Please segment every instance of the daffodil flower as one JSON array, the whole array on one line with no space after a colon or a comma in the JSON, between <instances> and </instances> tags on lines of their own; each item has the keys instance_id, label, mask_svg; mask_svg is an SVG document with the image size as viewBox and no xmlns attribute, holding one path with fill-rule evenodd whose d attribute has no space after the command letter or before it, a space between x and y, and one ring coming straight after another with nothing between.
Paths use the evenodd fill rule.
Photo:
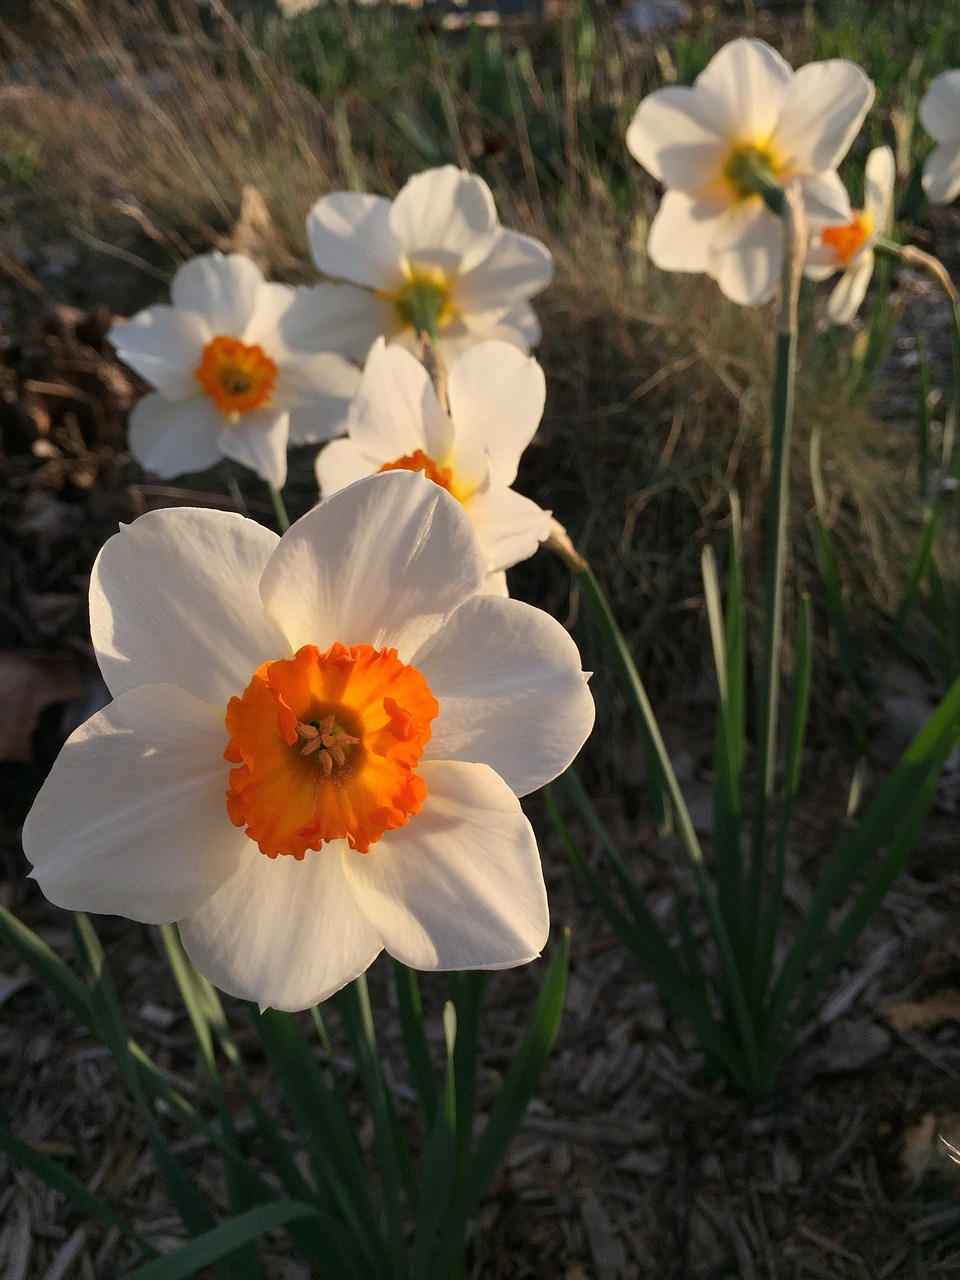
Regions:
<instances>
[{"instance_id":1,"label":"daffodil flower","mask_svg":"<svg viewBox=\"0 0 960 1280\"><path fill-rule=\"evenodd\" d=\"M357 370L340 355L292 349L282 331L299 299L293 287L266 282L257 265L243 255L211 253L190 260L179 269L171 283L172 306L153 306L113 326L109 335L120 359L157 389L136 403L129 418L130 450L146 469L165 478L208 468L225 456L246 465L279 490L285 482L288 444L318 443L332 435L331 424L342 418L359 381Z\"/></svg>"},{"instance_id":2,"label":"daffodil flower","mask_svg":"<svg viewBox=\"0 0 960 1280\"><path fill-rule=\"evenodd\" d=\"M874 98L874 87L862 70L844 59L810 63L795 72L774 49L761 40L740 38L727 44L716 54L690 88L667 86L642 100L625 136L629 151L667 189L650 230L647 248L652 263L665 270L706 272L734 302L753 306L768 299L776 289L782 261L782 221L768 207L762 194L798 181L810 227L841 223L849 218L849 200L836 171Z\"/></svg>"},{"instance_id":3,"label":"daffodil flower","mask_svg":"<svg viewBox=\"0 0 960 1280\"><path fill-rule=\"evenodd\" d=\"M425 171L411 178L392 201L372 194L335 192L318 199L307 219L308 240L315 263L324 275L341 283L316 285L302 303L303 341L308 348L333 350L362 361L378 335L416 349L417 327L433 333L447 362L469 346L489 338L512 343L525 353L540 340L540 325L528 299L548 285L554 272L551 255L540 241L500 226L491 190L482 179L449 165Z\"/></svg>"},{"instance_id":4,"label":"daffodil flower","mask_svg":"<svg viewBox=\"0 0 960 1280\"><path fill-rule=\"evenodd\" d=\"M383 948L409 966L429 970L510 967L536 958L547 937L548 909L536 839L517 799L566 769L590 731L595 713L576 647L557 621L527 604L480 593L485 572L475 534L462 505L422 475L396 472L359 481L310 511L281 538L236 514L178 507L145 514L107 542L93 570L90 599L92 641L114 701L71 735L24 824L23 843L35 877L50 900L65 908L121 914L146 922L178 921L183 944L199 970L227 993L293 1011L321 1001L365 970Z\"/></svg>"},{"instance_id":5,"label":"daffodil flower","mask_svg":"<svg viewBox=\"0 0 960 1280\"><path fill-rule=\"evenodd\" d=\"M812 280L821 281L838 271L843 273L829 300L827 310L829 318L836 324L849 324L862 302L874 270L874 245L890 228L895 177L895 163L892 150L885 146L871 150L865 169L864 208L852 211L851 222L821 229L812 239L805 266L805 274Z\"/></svg>"},{"instance_id":6,"label":"daffodil flower","mask_svg":"<svg viewBox=\"0 0 960 1280\"><path fill-rule=\"evenodd\" d=\"M950 203L960 192L960 69L952 69L941 73L932 80L919 105L920 120L937 145L925 162L923 176L923 187L930 201L937 204Z\"/></svg>"},{"instance_id":7,"label":"daffodil flower","mask_svg":"<svg viewBox=\"0 0 960 1280\"><path fill-rule=\"evenodd\" d=\"M545 378L538 363L507 343L484 342L463 353L450 367L447 382L449 413L441 406L426 368L404 349L377 340L369 354L358 394L350 409L347 438L329 443L317 457L316 471L321 494L328 495L364 476L396 469L420 471L461 501L479 537L486 571L485 590L506 595L505 569L534 554L540 542L549 536L550 514L512 489L521 455L537 429L545 403Z\"/></svg>"}]
</instances>

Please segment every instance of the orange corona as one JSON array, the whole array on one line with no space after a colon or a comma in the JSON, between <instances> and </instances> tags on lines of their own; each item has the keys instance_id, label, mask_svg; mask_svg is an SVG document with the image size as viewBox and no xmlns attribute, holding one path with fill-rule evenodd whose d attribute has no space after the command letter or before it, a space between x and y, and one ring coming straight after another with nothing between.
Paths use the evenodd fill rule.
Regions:
<instances>
[{"instance_id":1,"label":"orange corona","mask_svg":"<svg viewBox=\"0 0 960 1280\"><path fill-rule=\"evenodd\" d=\"M866 213L853 211L851 224L825 227L820 234L821 242L832 249L838 265L846 267L863 247L871 235L873 228L873 221Z\"/></svg>"},{"instance_id":2,"label":"orange corona","mask_svg":"<svg viewBox=\"0 0 960 1280\"><path fill-rule=\"evenodd\" d=\"M428 789L416 770L439 707L420 671L401 662L395 650L336 643L323 653L308 644L292 657L262 664L241 697L231 698L225 720L230 739L224 758L233 765L227 797L228 816L271 858L286 854L299 860L328 841L345 839L354 850L364 853L387 831L402 826L420 809Z\"/></svg>"},{"instance_id":3,"label":"orange corona","mask_svg":"<svg viewBox=\"0 0 960 1280\"><path fill-rule=\"evenodd\" d=\"M207 344L203 351L200 363L194 372L205 392L222 412L232 415L261 408L268 404L273 394L278 371L276 363L256 344L248 345L233 337L218 335Z\"/></svg>"},{"instance_id":4,"label":"orange corona","mask_svg":"<svg viewBox=\"0 0 960 1280\"><path fill-rule=\"evenodd\" d=\"M428 455L422 450L418 449L412 454L403 456L378 468L380 472L385 472L397 470L405 470L424 473L426 477L449 492L453 492L453 475L450 467L441 467Z\"/></svg>"}]
</instances>

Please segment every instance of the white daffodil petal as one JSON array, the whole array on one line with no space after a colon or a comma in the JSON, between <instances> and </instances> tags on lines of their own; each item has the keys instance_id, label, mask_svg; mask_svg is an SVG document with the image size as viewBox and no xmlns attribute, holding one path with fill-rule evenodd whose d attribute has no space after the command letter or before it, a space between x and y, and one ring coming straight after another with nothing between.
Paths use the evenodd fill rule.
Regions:
<instances>
[{"instance_id":1,"label":"white daffodil petal","mask_svg":"<svg viewBox=\"0 0 960 1280\"><path fill-rule=\"evenodd\" d=\"M228 738L221 713L173 685L153 685L126 692L73 733L55 763L23 828L23 846L39 885L49 900L66 909L118 914L150 923L170 922L202 905L236 870L247 839L231 825L224 802L229 768L222 757Z\"/></svg>"},{"instance_id":2,"label":"white daffodil petal","mask_svg":"<svg viewBox=\"0 0 960 1280\"><path fill-rule=\"evenodd\" d=\"M834 170L799 179L808 225L812 231L825 227L848 224L851 220L851 210L849 196L838 175Z\"/></svg>"},{"instance_id":3,"label":"white daffodil petal","mask_svg":"<svg viewBox=\"0 0 960 1280\"><path fill-rule=\"evenodd\" d=\"M429 791L422 810L403 827L389 832L366 855L344 854L344 871L359 906L392 956L420 970L497 969L524 963L538 956L548 936L549 911L535 836L512 791L493 771L482 766L446 761L423 764L420 771Z\"/></svg>"},{"instance_id":4,"label":"white daffodil petal","mask_svg":"<svg viewBox=\"0 0 960 1280\"><path fill-rule=\"evenodd\" d=\"M453 429L449 417L441 408L427 370L415 357L402 347L378 339L368 354L360 386L349 415L349 434L366 455L385 464L421 450L438 461L444 462L452 443Z\"/></svg>"},{"instance_id":5,"label":"white daffodil petal","mask_svg":"<svg viewBox=\"0 0 960 1280\"><path fill-rule=\"evenodd\" d=\"M650 229L647 244L647 253L653 263L662 270L673 271L701 272L708 269L711 243L716 234L724 209L714 200L695 199L679 191L668 190L664 195Z\"/></svg>"},{"instance_id":6,"label":"white daffodil petal","mask_svg":"<svg viewBox=\"0 0 960 1280\"><path fill-rule=\"evenodd\" d=\"M751 38L740 38L729 42L718 51L695 81L694 91L698 94L702 118L714 121L714 128L739 141L762 142L770 138L788 95L793 76L792 69L776 51L762 40ZM664 181L670 186L681 186L665 176Z\"/></svg>"},{"instance_id":7,"label":"white daffodil petal","mask_svg":"<svg viewBox=\"0 0 960 1280\"><path fill-rule=\"evenodd\" d=\"M338 355L326 352L311 356L305 356L281 369L276 384L276 401L289 411L289 442L295 445L320 443L345 430L352 401L359 388L361 377L360 370L351 362Z\"/></svg>"},{"instance_id":8,"label":"white daffodil petal","mask_svg":"<svg viewBox=\"0 0 960 1280\"><path fill-rule=\"evenodd\" d=\"M120 359L170 400L181 400L196 393L200 389L195 373L205 346L213 334L206 320L195 312L178 310L168 306L154 306L112 326L108 336Z\"/></svg>"},{"instance_id":9,"label":"white daffodil petal","mask_svg":"<svg viewBox=\"0 0 960 1280\"><path fill-rule=\"evenodd\" d=\"M493 197L486 183L480 178L449 165L421 172L409 180L394 199L390 212L390 226L402 253L413 263L437 266L446 272L466 273L485 259L495 246L500 231Z\"/></svg>"},{"instance_id":10,"label":"white daffodil petal","mask_svg":"<svg viewBox=\"0 0 960 1280\"><path fill-rule=\"evenodd\" d=\"M260 1006L296 1012L322 1001L364 972L383 948L380 939L358 907L343 874L340 841L307 852L301 862L290 856L268 858L245 835L246 848L238 870L213 896L179 924L183 944L195 967L218 987L235 996L256 1002Z\"/></svg>"},{"instance_id":11,"label":"white daffodil petal","mask_svg":"<svg viewBox=\"0 0 960 1280\"><path fill-rule=\"evenodd\" d=\"M836 273L839 268L835 249L827 244L813 242L808 249L805 260L804 271L805 276L812 281L819 282L824 280Z\"/></svg>"},{"instance_id":12,"label":"white daffodil petal","mask_svg":"<svg viewBox=\"0 0 960 1280\"><path fill-rule=\"evenodd\" d=\"M930 83L919 105L919 117L925 129L937 143L951 142L960 145L960 69L954 68L938 74Z\"/></svg>"},{"instance_id":13,"label":"white daffodil petal","mask_svg":"<svg viewBox=\"0 0 960 1280\"><path fill-rule=\"evenodd\" d=\"M698 191L717 175L730 142L723 130L727 121L718 118L712 103L694 89L671 86L651 93L640 103L626 132L626 144L631 154L655 177L669 186L692 194Z\"/></svg>"},{"instance_id":14,"label":"white daffodil petal","mask_svg":"<svg viewBox=\"0 0 960 1280\"><path fill-rule=\"evenodd\" d=\"M324 650L336 641L348 646L359 643L396 648L403 663L437 630L452 610L477 590L484 574L480 549L466 513L457 501L421 473L396 471L364 479L332 496L292 525L264 571L259 590L268 614L283 630L294 650L311 643Z\"/></svg>"},{"instance_id":15,"label":"white daffodil petal","mask_svg":"<svg viewBox=\"0 0 960 1280\"><path fill-rule=\"evenodd\" d=\"M307 216L307 234L313 259L320 271L334 279L343 280L372 289L393 290L402 283L401 251L390 224L391 202L383 197L364 193L335 192L318 200Z\"/></svg>"},{"instance_id":16,"label":"white daffodil petal","mask_svg":"<svg viewBox=\"0 0 960 1280\"><path fill-rule=\"evenodd\" d=\"M322 498L326 498L358 480L376 473L379 469L379 464L371 460L363 453L351 438L333 440L316 456L315 467L318 486Z\"/></svg>"},{"instance_id":17,"label":"white daffodil petal","mask_svg":"<svg viewBox=\"0 0 960 1280\"><path fill-rule=\"evenodd\" d=\"M497 480L508 486L515 479L521 455L534 436L543 414L546 392L545 374L537 361L511 345L499 342L477 344L458 358L449 370L448 389L451 417L455 425L458 445L471 441L488 456L490 470Z\"/></svg>"},{"instance_id":18,"label":"white daffodil petal","mask_svg":"<svg viewBox=\"0 0 960 1280\"><path fill-rule=\"evenodd\" d=\"M224 455L252 470L277 491L285 485L287 469L287 447L289 435L289 414L275 407L242 412L234 422L225 421L218 438L219 448Z\"/></svg>"},{"instance_id":19,"label":"white daffodil petal","mask_svg":"<svg viewBox=\"0 0 960 1280\"><path fill-rule=\"evenodd\" d=\"M874 269L874 254L871 249L859 256L842 275L832 293L827 306L827 314L832 322L839 325L845 325L851 322L864 298Z\"/></svg>"},{"instance_id":20,"label":"white daffodil petal","mask_svg":"<svg viewBox=\"0 0 960 1280\"><path fill-rule=\"evenodd\" d=\"M325 283L317 286L297 288L295 301L283 317L280 330L283 341L293 350L308 353L333 352L357 361L364 360L372 342L381 334L390 333L396 326L397 317L390 302L367 289L347 284Z\"/></svg>"},{"instance_id":21,"label":"white daffodil petal","mask_svg":"<svg viewBox=\"0 0 960 1280\"><path fill-rule=\"evenodd\" d=\"M531 500L498 481L492 481L471 496L467 504L467 510L481 543L487 573L504 570L535 554L540 544L550 535L550 514Z\"/></svg>"},{"instance_id":22,"label":"white daffodil petal","mask_svg":"<svg viewBox=\"0 0 960 1280\"><path fill-rule=\"evenodd\" d=\"M285 356L281 346L281 328L285 316L296 301L296 291L293 287L279 283L265 282L257 289L255 308L242 333L238 335L244 343L259 345L269 357L279 361Z\"/></svg>"},{"instance_id":23,"label":"white daffodil petal","mask_svg":"<svg viewBox=\"0 0 960 1280\"><path fill-rule=\"evenodd\" d=\"M441 331L439 349L449 368L467 351L482 342L492 341L503 342L515 347L524 355L529 354L530 348L538 344L541 336L540 324L530 304L522 304L505 314L498 312L466 313L444 326ZM414 350L414 343L403 342L409 349Z\"/></svg>"},{"instance_id":24,"label":"white daffodil petal","mask_svg":"<svg viewBox=\"0 0 960 1280\"><path fill-rule=\"evenodd\" d=\"M276 534L236 514L192 508L173 508L145 514L107 540L94 566L90 590L90 618L93 643L104 678L113 696L143 685L172 683L220 708L242 691L262 661L291 655L283 634L265 618L258 590L260 576L279 540Z\"/></svg>"},{"instance_id":25,"label":"white daffodil petal","mask_svg":"<svg viewBox=\"0 0 960 1280\"><path fill-rule=\"evenodd\" d=\"M175 307L197 312L209 323L212 333L237 337L244 333L257 307L259 293L265 283L263 275L254 262L243 254L235 253L225 255L213 251L190 260L179 269L171 284L171 298Z\"/></svg>"},{"instance_id":26,"label":"white daffodil petal","mask_svg":"<svg viewBox=\"0 0 960 1280\"><path fill-rule=\"evenodd\" d=\"M525 301L547 287L553 277L554 269L552 256L544 245L532 237L499 227L499 232L491 250L477 266L461 273L455 283L453 294L455 305L466 312L503 311Z\"/></svg>"},{"instance_id":27,"label":"white daffodil petal","mask_svg":"<svg viewBox=\"0 0 960 1280\"><path fill-rule=\"evenodd\" d=\"M132 409L128 421L128 439L131 452L146 470L164 479L208 468L219 462L222 455L216 438L222 423L222 416L208 398L201 394L183 400L171 401L156 392L143 397Z\"/></svg>"},{"instance_id":28,"label":"white daffodil petal","mask_svg":"<svg viewBox=\"0 0 960 1280\"><path fill-rule=\"evenodd\" d=\"M889 145L871 149L865 168L865 185L864 210L874 222L873 240L879 235L887 233L890 229L896 172L895 157Z\"/></svg>"},{"instance_id":29,"label":"white daffodil petal","mask_svg":"<svg viewBox=\"0 0 960 1280\"><path fill-rule=\"evenodd\" d=\"M864 72L852 62L840 59L808 63L795 72L789 86L776 129L775 144L788 169L802 173L818 173L834 169L847 152L874 99L874 86Z\"/></svg>"},{"instance_id":30,"label":"white daffodil petal","mask_svg":"<svg viewBox=\"0 0 960 1280\"><path fill-rule=\"evenodd\" d=\"M509 598L509 592L506 571L497 571L485 573L481 589L481 594L496 596L500 598Z\"/></svg>"},{"instance_id":31,"label":"white daffodil petal","mask_svg":"<svg viewBox=\"0 0 960 1280\"><path fill-rule=\"evenodd\" d=\"M779 219L769 212L760 198L739 203L719 221L717 234L711 247L709 271L727 297L741 305L757 305L771 298L777 286L782 258L782 231Z\"/></svg>"},{"instance_id":32,"label":"white daffodil petal","mask_svg":"<svg viewBox=\"0 0 960 1280\"><path fill-rule=\"evenodd\" d=\"M943 204L951 202L960 192L960 141L954 141L936 147L925 162L922 180L924 190L929 200L935 204Z\"/></svg>"},{"instance_id":33,"label":"white daffodil petal","mask_svg":"<svg viewBox=\"0 0 960 1280\"><path fill-rule=\"evenodd\" d=\"M518 795L524 795L551 780L569 764L591 732L595 711L576 646L561 625L543 611L514 600L483 596L468 601L450 618L434 642L411 661L422 672L441 707L423 758L467 760L489 764Z\"/></svg>"}]
</instances>

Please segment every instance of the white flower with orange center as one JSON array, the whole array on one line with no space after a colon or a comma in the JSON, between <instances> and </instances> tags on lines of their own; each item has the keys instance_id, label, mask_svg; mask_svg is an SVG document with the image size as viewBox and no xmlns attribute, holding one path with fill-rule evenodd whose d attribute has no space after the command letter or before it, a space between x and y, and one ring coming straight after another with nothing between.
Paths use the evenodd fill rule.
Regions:
<instances>
[{"instance_id":1,"label":"white flower with orange center","mask_svg":"<svg viewBox=\"0 0 960 1280\"><path fill-rule=\"evenodd\" d=\"M487 591L507 594L505 569L534 554L540 542L549 536L550 514L510 487L516 478L520 457L538 428L545 402L545 378L538 363L509 344L488 341L468 350L452 363L447 378L448 413L441 405L426 368L407 351L379 340L369 352L358 394L350 409L347 438L331 442L318 455L316 469L321 495L325 497L364 476L395 469L420 471L460 500L476 529L484 559Z\"/></svg>"},{"instance_id":2,"label":"white flower with orange center","mask_svg":"<svg viewBox=\"0 0 960 1280\"><path fill-rule=\"evenodd\" d=\"M343 357L330 353L306 353L288 346L284 331L299 301L296 291L290 287L265 281L258 267L244 255L212 253L193 258L178 270L171 285L172 306L153 306L112 327L109 336L120 358L157 389L134 405L129 422L130 450L146 469L165 478L208 468L225 456L246 465L279 490L285 482L288 444L318 443L331 435L329 424L341 418L358 383L358 371Z\"/></svg>"},{"instance_id":3,"label":"white flower with orange center","mask_svg":"<svg viewBox=\"0 0 960 1280\"><path fill-rule=\"evenodd\" d=\"M832 292L827 309L830 319L837 324L850 324L863 300L874 270L875 260L874 246L879 238L890 230L895 176L895 162L892 150L886 146L871 150L865 169L864 205L862 210L853 210L851 223L822 228L812 239L806 260L805 273L812 280L822 280L839 271L841 278Z\"/></svg>"},{"instance_id":4,"label":"white flower with orange center","mask_svg":"<svg viewBox=\"0 0 960 1280\"><path fill-rule=\"evenodd\" d=\"M960 69L951 69L937 75L931 82L919 105L920 120L937 145L925 162L923 176L924 189L930 201L937 204L951 202L960 192Z\"/></svg>"},{"instance_id":5,"label":"white flower with orange center","mask_svg":"<svg viewBox=\"0 0 960 1280\"><path fill-rule=\"evenodd\" d=\"M783 187L797 180L811 228L844 222L849 218L849 200L836 171L874 98L874 86L861 69L844 59L810 63L795 72L774 49L761 40L740 38L727 44L716 54L690 88L666 87L643 99L626 133L630 154L668 188L650 230L647 248L651 262L665 270L706 272L734 302L753 306L773 296L782 263L782 223L758 192L766 185Z\"/></svg>"},{"instance_id":6,"label":"white flower with orange center","mask_svg":"<svg viewBox=\"0 0 960 1280\"><path fill-rule=\"evenodd\" d=\"M92 638L113 702L71 735L27 818L22 839L36 879L50 900L65 908L122 914L146 922L178 921L183 943L197 967L222 989L265 1006L294 1010L322 1000L366 969L382 949L417 969L504 968L534 959L547 937L548 909L536 840L517 799L566 769L591 730L594 708L575 644L556 620L526 604L480 593L485 573L476 538L462 505L421 475L396 472L360 481L312 510L281 537L235 514L181 507L148 513L107 541L93 571L90 600Z\"/></svg>"},{"instance_id":7,"label":"white flower with orange center","mask_svg":"<svg viewBox=\"0 0 960 1280\"><path fill-rule=\"evenodd\" d=\"M449 165L425 171L411 178L392 201L377 195L335 192L319 199L306 219L310 249L318 269L333 282L310 289L303 302L302 331L305 345L339 352L360 362L379 335L415 350L417 321L429 316L436 327L441 351L448 362L477 341L496 339L512 343L525 353L540 340L540 325L528 300L548 285L554 272L551 254L539 240L501 227L491 191L482 179Z\"/></svg>"}]
</instances>

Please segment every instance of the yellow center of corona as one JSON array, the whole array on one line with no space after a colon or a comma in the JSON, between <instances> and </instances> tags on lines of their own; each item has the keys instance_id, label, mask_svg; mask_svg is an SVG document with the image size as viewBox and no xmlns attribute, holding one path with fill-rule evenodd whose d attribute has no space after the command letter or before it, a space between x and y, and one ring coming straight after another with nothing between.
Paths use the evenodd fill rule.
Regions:
<instances>
[{"instance_id":1,"label":"yellow center of corona","mask_svg":"<svg viewBox=\"0 0 960 1280\"><path fill-rule=\"evenodd\" d=\"M721 179L737 202L755 196L762 195L765 186L781 184L785 167L769 143L738 143L727 155L721 169Z\"/></svg>"},{"instance_id":2,"label":"yellow center of corona","mask_svg":"<svg viewBox=\"0 0 960 1280\"><path fill-rule=\"evenodd\" d=\"M846 268L867 242L874 229L874 221L870 215L861 211L852 211L852 223L824 228L820 234L821 242L833 251L837 267Z\"/></svg>"},{"instance_id":3,"label":"yellow center of corona","mask_svg":"<svg viewBox=\"0 0 960 1280\"><path fill-rule=\"evenodd\" d=\"M219 410L227 414L234 415L264 407L271 401L278 372L276 363L256 344L246 344L233 337L218 335L207 344L203 351L200 363L194 372L203 389Z\"/></svg>"},{"instance_id":4,"label":"yellow center of corona","mask_svg":"<svg viewBox=\"0 0 960 1280\"><path fill-rule=\"evenodd\" d=\"M406 263L404 267L405 281L396 291L382 295L392 303L400 328L412 327L421 331L436 331L456 318L457 313L451 298L451 279L440 268Z\"/></svg>"},{"instance_id":5,"label":"yellow center of corona","mask_svg":"<svg viewBox=\"0 0 960 1280\"><path fill-rule=\"evenodd\" d=\"M291 856L298 860L330 840L346 840L351 848L364 853L389 830L401 827L420 810L428 789L416 770L440 707L420 671L401 662L395 650L336 643L324 652L308 644L291 658L265 662L241 696L230 699L224 722L231 739L223 757L233 765L225 803L231 821L248 835L268 857Z\"/></svg>"}]
</instances>

